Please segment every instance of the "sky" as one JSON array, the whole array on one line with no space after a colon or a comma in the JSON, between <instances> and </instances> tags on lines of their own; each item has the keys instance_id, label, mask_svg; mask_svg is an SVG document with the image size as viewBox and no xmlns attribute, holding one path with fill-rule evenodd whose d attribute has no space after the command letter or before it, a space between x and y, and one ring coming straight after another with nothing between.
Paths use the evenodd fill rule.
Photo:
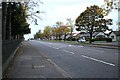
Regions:
<instances>
[{"instance_id":1,"label":"sky","mask_svg":"<svg viewBox=\"0 0 120 80\"><path fill-rule=\"evenodd\" d=\"M33 38L34 36L34 34L40 30L43 30L45 26L49 25L50 26L56 25L54 24L58 21L62 21L60 22L66 23L66 19L69 18L70 18L75 21L75 20L80 14L82 12L87 9L85 8L88 7L89 7L93 5L97 5L100 6L104 4L104 0L43 0L41 1L45 4L41 4L37 9L41 10L39 11L43 11L46 13L40 14L39 15L42 19L43 20L38 20L38 25L33 25L35 24L31 23L30 22L31 34L28 34L24 36L26 38L24 39ZM110 18L113 19L113 25L108 27L111 29L115 30L119 27L116 24L116 23L118 20L118 15L117 11L113 10L112 11L106 18Z\"/></svg>"}]
</instances>

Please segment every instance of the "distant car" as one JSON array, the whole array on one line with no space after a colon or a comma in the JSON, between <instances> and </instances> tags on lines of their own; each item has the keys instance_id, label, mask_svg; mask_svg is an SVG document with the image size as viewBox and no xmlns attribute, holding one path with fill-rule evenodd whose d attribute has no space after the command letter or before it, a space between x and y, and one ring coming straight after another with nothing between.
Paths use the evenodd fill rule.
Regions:
<instances>
[{"instance_id":1,"label":"distant car","mask_svg":"<svg viewBox=\"0 0 120 80\"><path fill-rule=\"evenodd\" d=\"M86 42L86 40L84 39L79 39L78 42Z\"/></svg>"}]
</instances>

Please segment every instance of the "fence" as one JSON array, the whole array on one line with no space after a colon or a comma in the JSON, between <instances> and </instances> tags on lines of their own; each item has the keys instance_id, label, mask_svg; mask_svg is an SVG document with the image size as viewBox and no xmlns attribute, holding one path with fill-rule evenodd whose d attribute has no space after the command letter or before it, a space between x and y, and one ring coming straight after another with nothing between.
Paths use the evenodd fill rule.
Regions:
<instances>
[{"instance_id":1,"label":"fence","mask_svg":"<svg viewBox=\"0 0 120 80\"><path fill-rule=\"evenodd\" d=\"M12 40L8 41L2 41L2 66L4 64L13 53L17 47L18 47L22 40Z\"/></svg>"}]
</instances>

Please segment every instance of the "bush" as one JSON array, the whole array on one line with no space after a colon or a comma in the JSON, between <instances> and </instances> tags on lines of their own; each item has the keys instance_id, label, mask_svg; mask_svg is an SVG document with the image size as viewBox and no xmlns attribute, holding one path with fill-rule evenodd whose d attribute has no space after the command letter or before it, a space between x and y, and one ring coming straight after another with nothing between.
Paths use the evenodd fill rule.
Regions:
<instances>
[{"instance_id":1,"label":"bush","mask_svg":"<svg viewBox=\"0 0 120 80\"><path fill-rule=\"evenodd\" d=\"M71 41L76 41L78 39L71 37L70 37L65 40L69 41L73 40Z\"/></svg>"},{"instance_id":2,"label":"bush","mask_svg":"<svg viewBox=\"0 0 120 80\"><path fill-rule=\"evenodd\" d=\"M95 38L91 40L92 42L97 41L101 41L112 42L112 39L110 38Z\"/></svg>"},{"instance_id":3,"label":"bush","mask_svg":"<svg viewBox=\"0 0 120 80\"><path fill-rule=\"evenodd\" d=\"M106 38L106 42L112 42L112 39L110 38Z\"/></svg>"}]
</instances>

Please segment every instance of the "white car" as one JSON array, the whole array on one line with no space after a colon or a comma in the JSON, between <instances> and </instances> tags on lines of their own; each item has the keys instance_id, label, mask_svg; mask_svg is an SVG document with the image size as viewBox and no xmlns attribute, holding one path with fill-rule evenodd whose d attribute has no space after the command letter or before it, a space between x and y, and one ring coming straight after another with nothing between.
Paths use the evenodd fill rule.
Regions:
<instances>
[{"instance_id":1,"label":"white car","mask_svg":"<svg viewBox=\"0 0 120 80\"><path fill-rule=\"evenodd\" d=\"M84 39L79 39L78 42L86 42L86 40Z\"/></svg>"}]
</instances>

